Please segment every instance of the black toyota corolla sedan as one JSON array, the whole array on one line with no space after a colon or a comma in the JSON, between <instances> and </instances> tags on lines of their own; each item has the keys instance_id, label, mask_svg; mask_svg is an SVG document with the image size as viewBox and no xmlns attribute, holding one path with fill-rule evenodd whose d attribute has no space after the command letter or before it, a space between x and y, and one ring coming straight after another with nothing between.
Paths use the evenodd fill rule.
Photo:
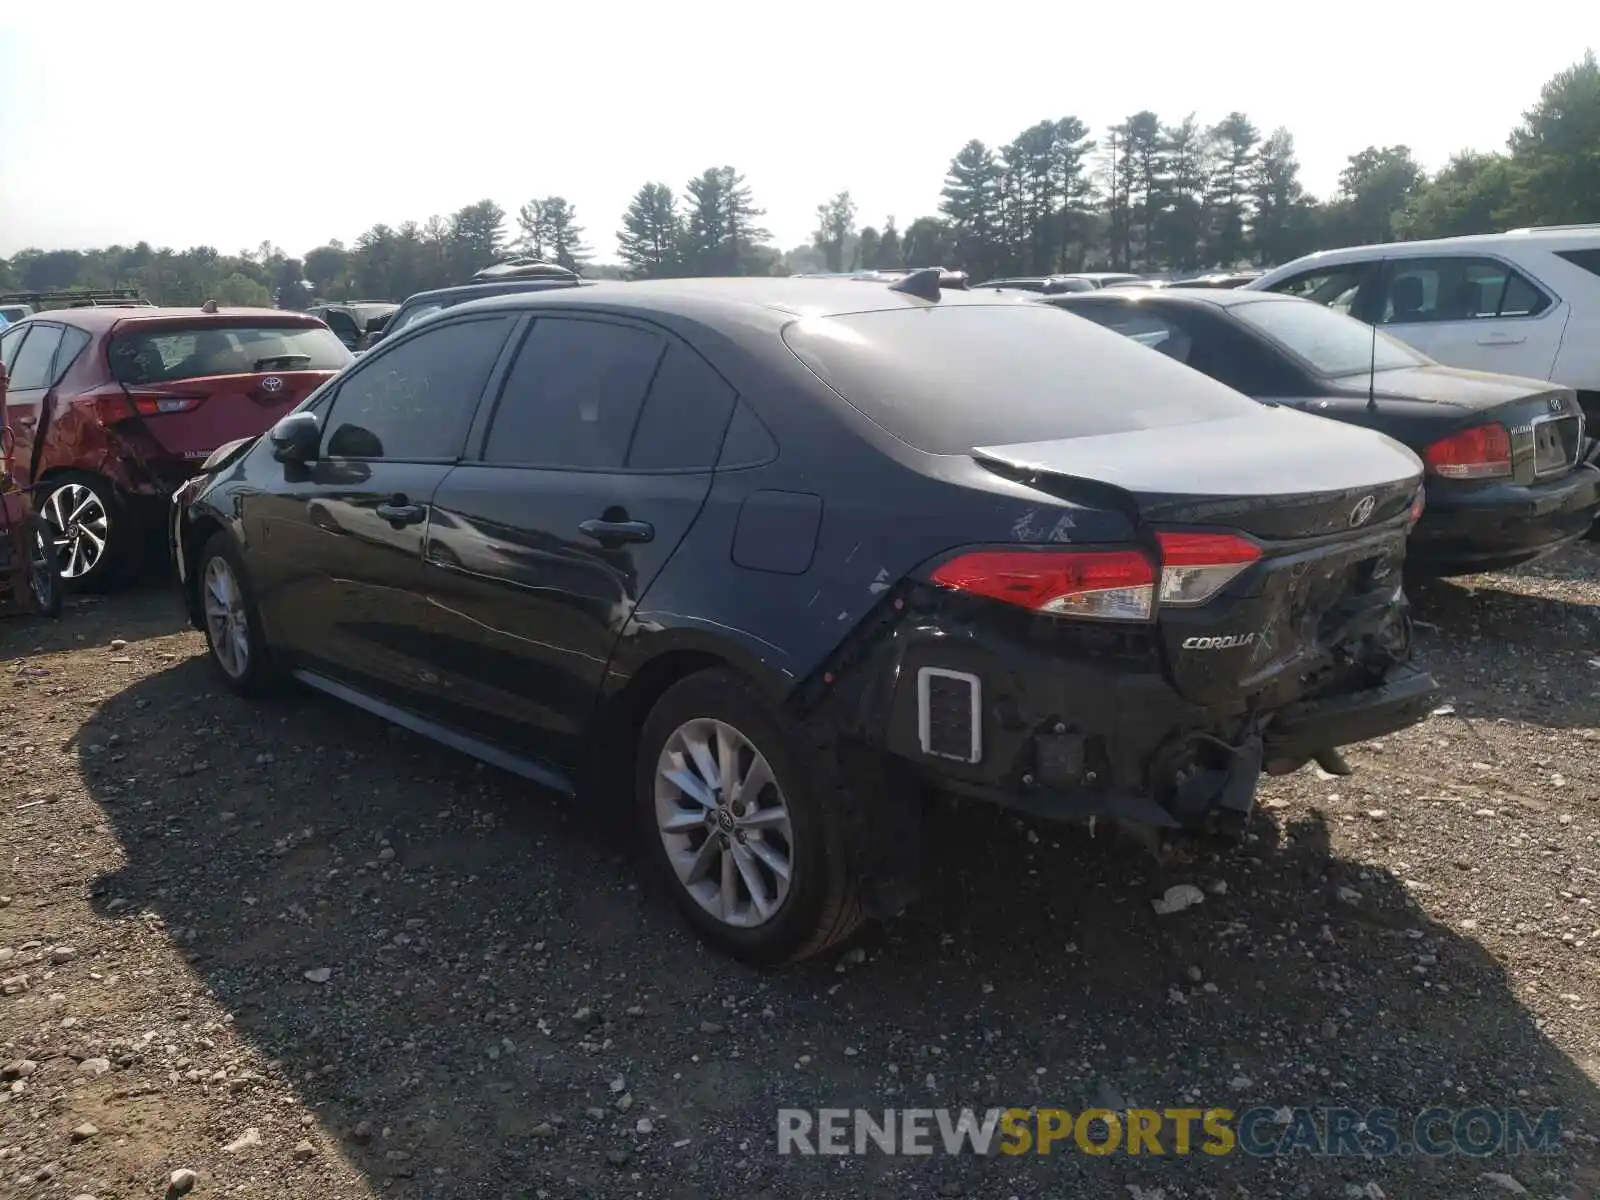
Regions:
<instances>
[{"instance_id":1,"label":"black toyota corolla sedan","mask_svg":"<svg viewBox=\"0 0 1600 1200\"><path fill-rule=\"evenodd\" d=\"M933 269L890 282L814 279L700 279L597 285L472 301L394 334L254 442L221 450L175 499L171 534L184 598L223 681L250 693L285 675L563 792L627 782L652 864L700 933L728 952L762 963L813 955L848 935L863 917L896 911L914 889L917 820L930 787L1064 819L1111 818L1164 827L1237 826L1251 808L1258 779L1420 720L1437 687L1409 664L1409 625L1400 583L1405 538L1419 510L1421 463L1390 438L1257 403L1114 334L1030 301L948 288Z\"/></svg>"},{"instance_id":2,"label":"black toyota corolla sedan","mask_svg":"<svg viewBox=\"0 0 1600 1200\"><path fill-rule=\"evenodd\" d=\"M1585 445L1584 419L1573 391L1544 381L1446 367L1363 323L1300 298L1252 291L1166 289L1158 292L1115 291L1049 298L1047 302L1124 334L1256 399L1384 432L1414 450L1427 465L1426 510L1408 549L1408 568L1419 575L1452 576L1506 568L1538 558L1585 536L1600 509L1600 469L1579 462Z\"/></svg>"}]
</instances>

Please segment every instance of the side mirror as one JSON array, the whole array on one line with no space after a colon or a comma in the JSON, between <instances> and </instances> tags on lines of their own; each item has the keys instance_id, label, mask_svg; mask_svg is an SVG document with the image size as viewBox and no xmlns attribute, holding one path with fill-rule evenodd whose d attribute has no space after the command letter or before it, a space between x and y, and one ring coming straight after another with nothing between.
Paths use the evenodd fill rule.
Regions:
<instances>
[{"instance_id":1,"label":"side mirror","mask_svg":"<svg viewBox=\"0 0 1600 1200\"><path fill-rule=\"evenodd\" d=\"M315 461L318 455L321 436L321 430L316 414L309 412L290 413L278 421L269 432L269 439L272 445L274 459L284 464L301 464Z\"/></svg>"},{"instance_id":2,"label":"side mirror","mask_svg":"<svg viewBox=\"0 0 1600 1200\"><path fill-rule=\"evenodd\" d=\"M382 328L370 329L363 340L363 349L370 349L385 337L386 330Z\"/></svg>"}]
</instances>

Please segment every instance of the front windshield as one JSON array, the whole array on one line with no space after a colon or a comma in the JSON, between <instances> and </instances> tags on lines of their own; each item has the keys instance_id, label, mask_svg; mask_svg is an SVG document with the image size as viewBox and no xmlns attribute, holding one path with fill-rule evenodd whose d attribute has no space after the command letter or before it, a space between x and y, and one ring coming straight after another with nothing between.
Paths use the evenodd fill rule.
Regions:
<instances>
[{"instance_id":1,"label":"front windshield","mask_svg":"<svg viewBox=\"0 0 1600 1200\"><path fill-rule=\"evenodd\" d=\"M1426 364L1429 360L1406 345L1364 323L1309 301L1263 299L1231 305L1230 310L1237 318L1282 346L1323 377L1337 377Z\"/></svg>"}]
</instances>

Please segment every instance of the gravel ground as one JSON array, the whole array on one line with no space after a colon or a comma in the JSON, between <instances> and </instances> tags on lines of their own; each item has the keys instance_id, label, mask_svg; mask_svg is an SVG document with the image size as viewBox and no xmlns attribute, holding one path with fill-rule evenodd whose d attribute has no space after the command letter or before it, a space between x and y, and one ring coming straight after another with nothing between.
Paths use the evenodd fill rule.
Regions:
<instances>
[{"instance_id":1,"label":"gravel ground","mask_svg":"<svg viewBox=\"0 0 1600 1200\"><path fill-rule=\"evenodd\" d=\"M1247 844L1162 865L1129 843L979 810L942 813L933 824L932 898L835 960L764 976L703 951L658 898L637 887L626 840L608 820L313 695L251 706L221 692L164 586L74 607L53 627L20 619L0 627L9 702L0 720L0 979L0 1195L103 1199L163 1196L173 1171L193 1171L195 1196L348 1198L1034 1196L1172 1200L1200 1197L1593 1197L1600 1189L1600 546L1586 546L1538 568L1420 591L1420 655L1443 681L1449 703L1418 729L1350 751L1354 776L1328 779L1312 768L1268 784ZM1512 1159L1156 1157L779 1157L776 1108L1179 1104L1209 1106L1561 1107L1566 1134L1558 1153ZM1177 883L1199 887L1204 903L1164 916L1149 903Z\"/></svg>"}]
</instances>

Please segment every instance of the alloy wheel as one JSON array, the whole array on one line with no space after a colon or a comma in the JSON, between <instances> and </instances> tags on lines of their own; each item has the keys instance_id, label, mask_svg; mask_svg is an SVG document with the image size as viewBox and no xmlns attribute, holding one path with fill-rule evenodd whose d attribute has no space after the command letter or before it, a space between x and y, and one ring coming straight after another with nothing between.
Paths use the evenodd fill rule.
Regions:
<instances>
[{"instance_id":1,"label":"alloy wheel","mask_svg":"<svg viewBox=\"0 0 1600 1200\"><path fill-rule=\"evenodd\" d=\"M202 583L204 614L211 647L219 666L232 679L242 679L250 665L249 626L241 586L230 564L221 556L214 556L207 562Z\"/></svg>"},{"instance_id":2,"label":"alloy wheel","mask_svg":"<svg viewBox=\"0 0 1600 1200\"><path fill-rule=\"evenodd\" d=\"M679 726L665 742L657 761L654 794L657 826L671 866L684 889L710 916L729 926L749 929L764 924L778 914L790 890L795 859L789 810L783 793L764 754L742 733L728 722L698 717Z\"/></svg>"},{"instance_id":3,"label":"alloy wheel","mask_svg":"<svg viewBox=\"0 0 1600 1200\"><path fill-rule=\"evenodd\" d=\"M38 612L48 614L52 613L55 607L59 575L55 546L46 528L36 525L29 539L28 585Z\"/></svg>"},{"instance_id":4,"label":"alloy wheel","mask_svg":"<svg viewBox=\"0 0 1600 1200\"><path fill-rule=\"evenodd\" d=\"M75 580L84 577L102 561L106 552L110 531L110 520L103 501L90 487L73 481L51 491L43 506L42 514L52 530L62 579Z\"/></svg>"}]
</instances>

